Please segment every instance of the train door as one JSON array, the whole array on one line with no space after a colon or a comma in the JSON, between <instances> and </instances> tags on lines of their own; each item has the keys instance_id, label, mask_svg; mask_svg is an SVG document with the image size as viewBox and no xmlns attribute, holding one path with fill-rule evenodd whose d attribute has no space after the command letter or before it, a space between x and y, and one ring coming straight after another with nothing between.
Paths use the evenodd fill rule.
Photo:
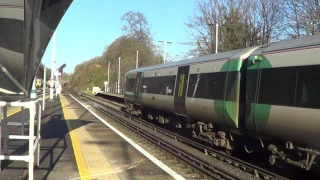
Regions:
<instances>
[{"instance_id":1,"label":"train door","mask_svg":"<svg viewBox=\"0 0 320 180\"><path fill-rule=\"evenodd\" d=\"M245 112L246 110L246 117L245 124L247 128L251 131L258 131L259 127L258 126L256 117L257 113L257 107L259 110L258 98L259 84L261 76L260 64L261 64L259 59L255 57L250 57L252 58L248 58L248 62L246 76L246 107Z\"/></svg>"},{"instance_id":2,"label":"train door","mask_svg":"<svg viewBox=\"0 0 320 180\"><path fill-rule=\"evenodd\" d=\"M174 99L175 110L177 113L185 115L186 113L185 99L186 93L186 89L188 80L189 70L190 66L183 66L178 68L177 78L176 83Z\"/></svg>"},{"instance_id":3,"label":"train door","mask_svg":"<svg viewBox=\"0 0 320 180\"><path fill-rule=\"evenodd\" d=\"M142 72L138 72L136 78L134 90L134 100L136 101L140 99L141 99L140 87L141 83L142 76Z\"/></svg>"}]
</instances>

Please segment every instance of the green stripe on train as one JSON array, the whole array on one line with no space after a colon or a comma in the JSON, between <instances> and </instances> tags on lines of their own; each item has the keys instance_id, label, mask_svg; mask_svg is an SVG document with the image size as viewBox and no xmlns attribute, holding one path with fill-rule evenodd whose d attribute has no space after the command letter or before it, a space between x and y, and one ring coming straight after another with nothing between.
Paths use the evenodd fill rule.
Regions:
<instances>
[{"instance_id":1,"label":"green stripe on train","mask_svg":"<svg viewBox=\"0 0 320 180\"><path fill-rule=\"evenodd\" d=\"M238 100L240 88L240 83L238 83L240 80L240 71L242 63L242 60L238 59L233 59L235 60L231 60L224 63L220 70L220 72L237 72L237 76L229 75L227 76L227 80L225 85L226 89L225 98L226 101L222 100L213 100L214 104L214 109L218 116L218 123L220 124L222 123L224 127L229 128L238 128L239 126L239 120L238 122L239 114L239 104Z\"/></svg>"},{"instance_id":2,"label":"green stripe on train","mask_svg":"<svg viewBox=\"0 0 320 180\"><path fill-rule=\"evenodd\" d=\"M246 104L248 111L247 110L248 115L246 117L245 123L248 129L256 131L263 131L265 128L268 121L270 115L271 105L266 104L250 103L251 104ZM272 68L271 64L267 58L263 56L252 56L248 58L248 62L247 69L250 70L255 70L267 68ZM247 87L247 92L253 93L251 95L255 97L256 95L257 79L258 73L247 73L247 79L246 85Z\"/></svg>"},{"instance_id":3,"label":"green stripe on train","mask_svg":"<svg viewBox=\"0 0 320 180\"><path fill-rule=\"evenodd\" d=\"M220 72L227 72L234 71L238 72L237 75L232 76L229 74L226 82L226 88L225 101L221 100L213 100L214 105L214 109L218 116L217 122L222 125L226 128L239 128L239 111L240 79L240 70L242 66L243 61L234 59L227 62L221 68ZM246 124L250 129L255 130L263 130L267 123L270 113L271 106L262 104L253 104L248 112L247 110L248 115L246 120ZM260 68L270 68L272 67L269 61L263 56L255 56L248 58L248 62L247 69L252 70ZM256 87L256 84L254 80L258 77L247 77L247 80L253 80L253 82L246 81L247 85ZM255 107L253 110L253 105Z\"/></svg>"},{"instance_id":4,"label":"green stripe on train","mask_svg":"<svg viewBox=\"0 0 320 180\"><path fill-rule=\"evenodd\" d=\"M248 129L255 130L258 132L264 130L268 121L268 119L270 115L271 105L265 104L261 104L253 103L249 105L250 113L246 120L246 126Z\"/></svg>"}]
</instances>

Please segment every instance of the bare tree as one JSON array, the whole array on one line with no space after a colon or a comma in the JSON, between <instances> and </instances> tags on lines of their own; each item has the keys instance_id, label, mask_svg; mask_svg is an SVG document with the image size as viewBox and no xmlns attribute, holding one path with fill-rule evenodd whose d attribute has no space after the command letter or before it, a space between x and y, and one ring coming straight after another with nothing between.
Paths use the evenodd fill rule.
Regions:
<instances>
[{"instance_id":1,"label":"bare tree","mask_svg":"<svg viewBox=\"0 0 320 180\"><path fill-rule=\"evenodd\" d=\"M285 0L286 10L286 16L287 36L290 38L298 38L302 36L308 36L318 34L320 33L320 28L319 30L320 22L320 4L319 0Z\"/></svg>"},{"instance_id":2,"label":"bare tree","mask_svg":"<svg viewBox=\"0 0 320 180\"><path fill-rule=\"evenodd\" d=\"M146 17L141 13L139 12L129 11L124 14L121 19L124 24L122 28L124 34L128 36L136 39L140 42L144 43L148 45L151 45L152 39L150 32L150 26L148 22Z\"/></svg>"},{"instance_id":3,"label":"bare tree","mask_svg":"<svg viewBox=\"0 0 320 180\"><path fill-rule=\"evenodd\" d=\"M282 24L283 18L282 11L283 5L282 0L240 0L236 1L232 0L200 0L196 2L196 11L193 16L189 17L189 21L185 23L188 28L189 42L185 44L191 44L195 47L190 52L191 54L198 55L210 54L214 53L215 36L216 28L215 24L219 23L219 30L218 34L219 44L218 52L231 50L268 43L271 41L275 41L282 38L283 27Z\"/></svg>"},{"instance_id":4,"label":"bare tree","mask_svg":"<svg viewBox=\"0 0 320 180\"><path fill-rule=\"evenodd\" d=\"M211 2L203 1L198 1L195 5L197 10L192 17L189 17L189 21L184 24L189 28L187 32L189 36L190 39L189 44L191 44L195 46L191 53L195 55L199 55L210 54L214 53L214 44L215 42L214 37L215 27L213 26L215 21L217 21L220 15L218 10L217 12L216 9L218 9L219 4L215 1L209 1Z\"/></svg>"}]
</instances>

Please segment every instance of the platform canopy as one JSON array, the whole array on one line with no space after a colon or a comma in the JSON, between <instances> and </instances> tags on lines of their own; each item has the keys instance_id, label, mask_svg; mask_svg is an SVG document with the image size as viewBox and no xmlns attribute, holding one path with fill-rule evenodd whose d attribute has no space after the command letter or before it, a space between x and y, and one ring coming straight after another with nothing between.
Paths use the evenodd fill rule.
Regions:
<instances>
[{"instance_id":1,"label":"platform canopy","mask_svg":"<svg viewBox=\"0 0 320 180\"><path fill-rule=\"evenodd\" d=\"M60 21L71 4L73 0L0 0L0 99L13 98L20 96L29 96L33 80L37 73L43 74L43 66L41 66L41 60L48 44L52 36Z\"/></svg>"}]
</instances>

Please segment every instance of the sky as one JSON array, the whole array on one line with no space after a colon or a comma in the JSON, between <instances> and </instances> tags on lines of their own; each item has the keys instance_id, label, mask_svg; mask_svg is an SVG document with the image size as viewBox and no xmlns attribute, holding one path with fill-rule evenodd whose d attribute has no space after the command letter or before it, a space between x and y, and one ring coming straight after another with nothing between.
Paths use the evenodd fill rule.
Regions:
<instances>
[{"instance_id":1,"label":"sky","mask_svg":"<svg viewBox=\"0 0 320 180\"><path fill-rule=\"evenodd\" d=\"M106 46L110 44L116 39L123 34L121 29L123 25L121 18L126 12L131 11L141 12L146 16L151 28L150 30L156 45L163 45L158 41L162 40L171 41L173 44L167 44L167 52L171 54L177 54L186 53L189 47L178 43L186 42L188 37L186 32L187 28L184 23L188 20L188 17L192 15L194 11L194 5L196 0L134 0L73 0L73 2L62 19L56 30L56 68L60 67L62 64L67 63L64 72L72 73L75 66L96 56L100 56L103 52ZM46 67L51 67L52 55L52 38L48 45L42 60Z\"/></svg>"}]
</instances>

